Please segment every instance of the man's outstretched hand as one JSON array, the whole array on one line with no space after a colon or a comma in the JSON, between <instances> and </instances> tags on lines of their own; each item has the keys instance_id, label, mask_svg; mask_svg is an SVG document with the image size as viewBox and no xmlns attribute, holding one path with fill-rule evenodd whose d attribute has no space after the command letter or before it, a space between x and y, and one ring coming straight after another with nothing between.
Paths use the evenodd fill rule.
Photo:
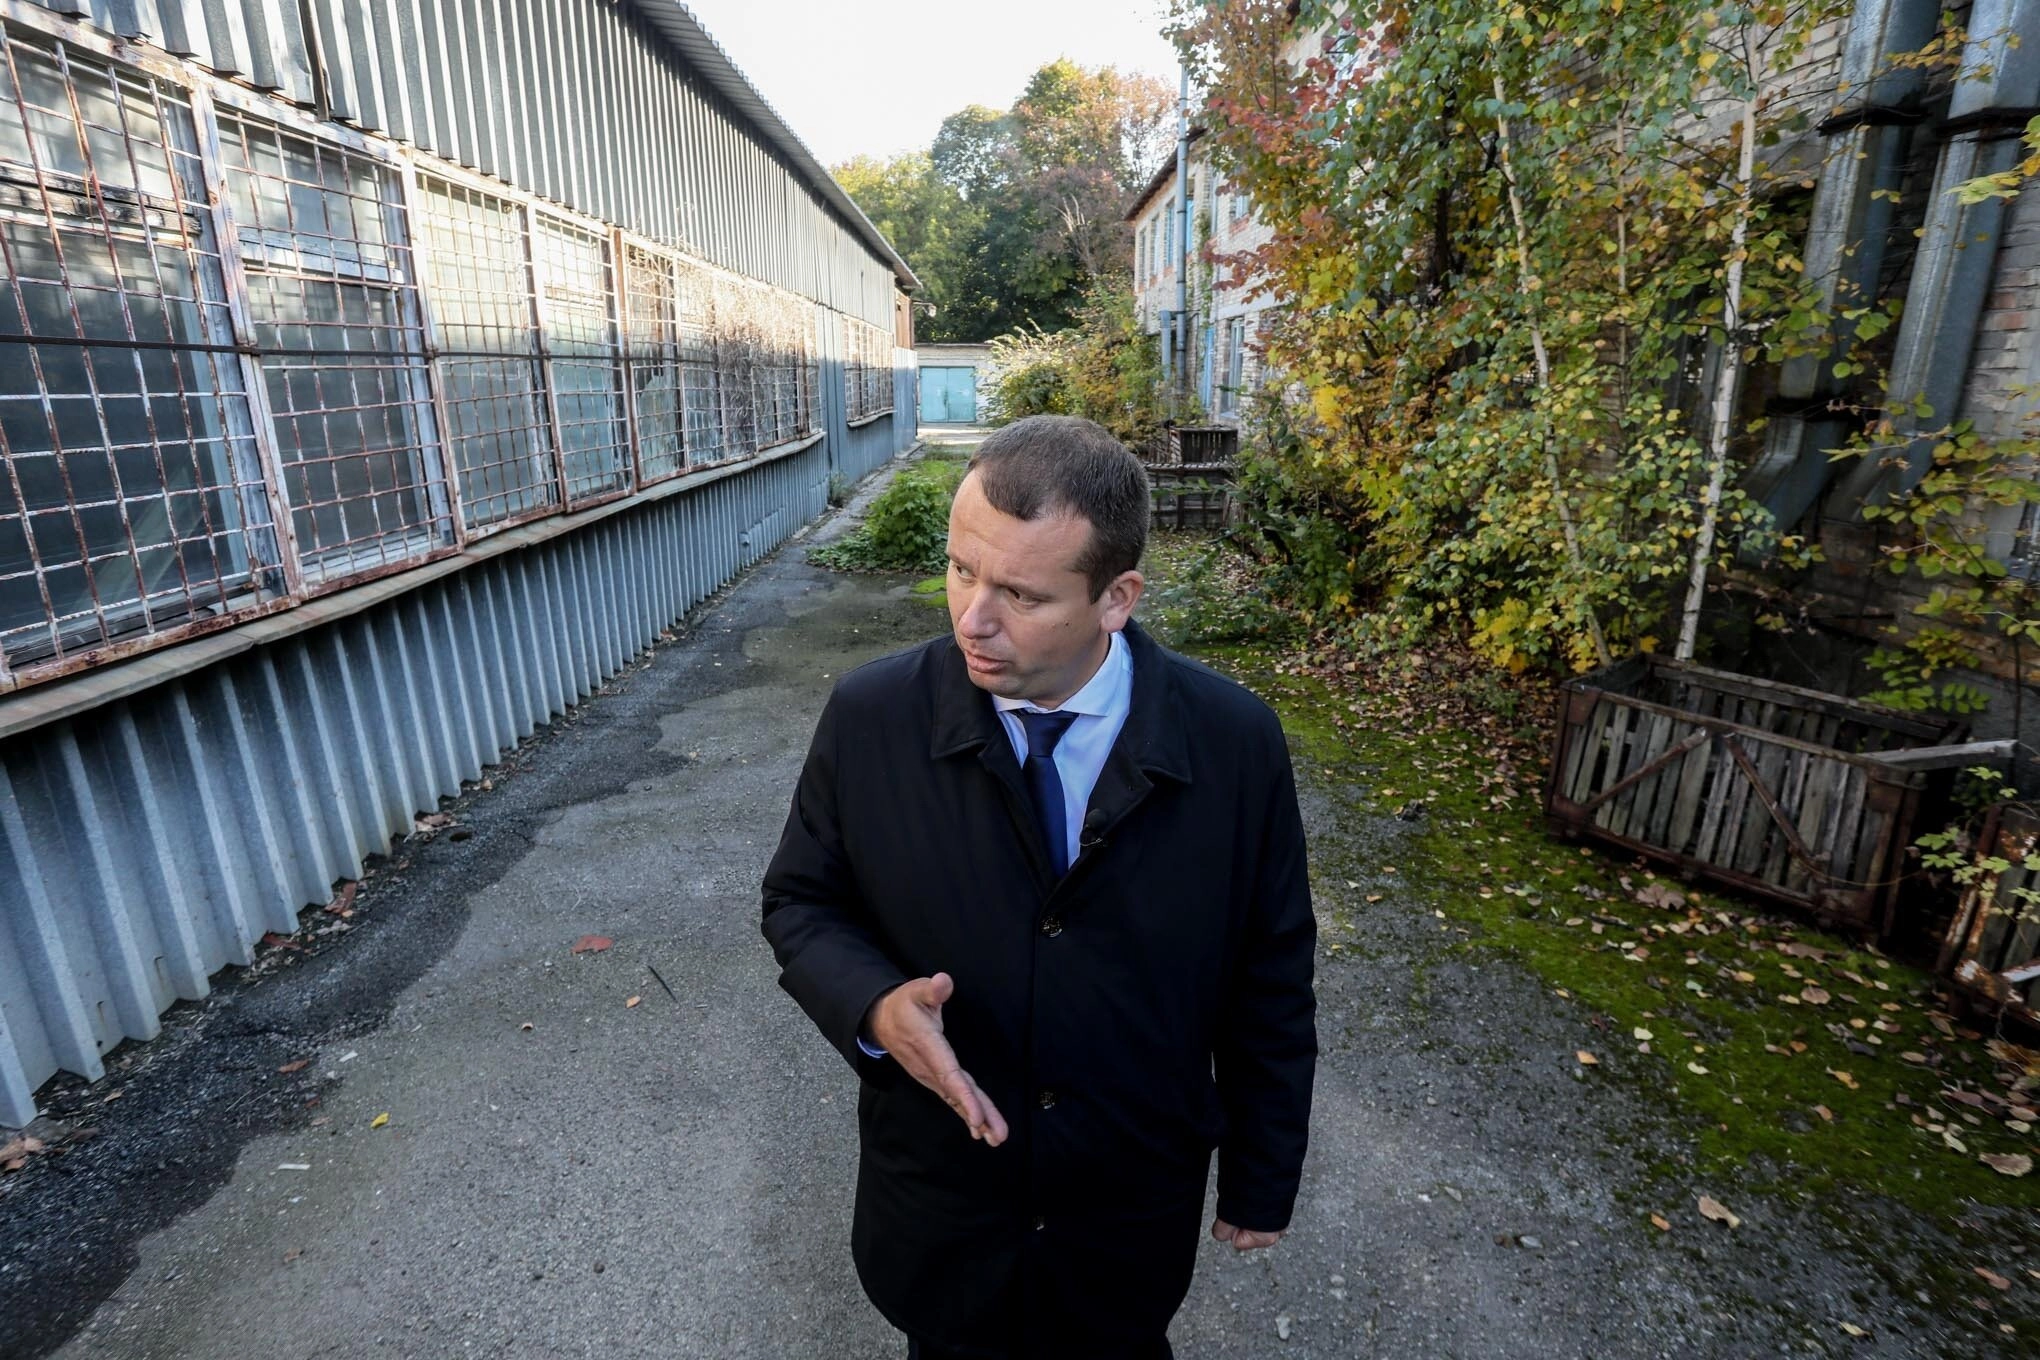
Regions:
<instances>
[{"instance_id":1,"label":"man's outstretched hand","mask_svg":"<svg viewBox=\"0 0 2040 1360\"><path fill-rule=\"evenodd\" d=\"M1269 1232L1254 1231L1236 1227L1219 1218L1215 1218L1211 1228L1212 1237L1220 1241L1230 1243L1236 1250L1241 1252L1273 1246L1283 1235L1283 1231Z\"/></svg>"},{"instance_id":2,"label":"man's outstretched hand","mask_svg":"<svg viewBox=\"0 0 2040 1360\"><path fill-rule=\"evenodd\" d=\"M1008 1124L990 1099L962 1069L942 1030L941 1008L954 992L953 980L945 972L910 981L889 992L873 1005L866 1022L871 1041L890 1055L913 1078L942 1098L965 1122L974 1138L996 1147L1008 1137Z\"/></svg>"}]
</instances>

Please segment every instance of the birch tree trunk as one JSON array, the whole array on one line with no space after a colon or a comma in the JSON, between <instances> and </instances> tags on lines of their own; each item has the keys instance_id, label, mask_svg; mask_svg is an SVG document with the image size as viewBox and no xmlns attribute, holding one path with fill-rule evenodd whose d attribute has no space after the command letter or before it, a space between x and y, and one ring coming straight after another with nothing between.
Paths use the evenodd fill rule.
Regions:
<instances>
[{"instance_id":1,"label":"birch tree trunk","mask_svg":"<svg viewBox=\"0 0 2040 1360\"><path fill-rule=\"evenodd\" d=\"M1753 214L1756 125L1762 87L1762 69L1757 60L1751 27L1747 19L1742 28L1743 53L1748 87L1741 114L1736 203L1724 284L1722 351L1712 398L1707 447L1709 475L1694 543L1675 659L1690 660L1694 657L1710 562L1717 536L1721 503L1727 475L1735 402L1743 365L1740 326L1741 297L1749 226Z\"/></svg>"},{"instance_id":2,"label":"birch tree trunk","mask_svg":"<svg viewBox=\"0 0 2040 1360\"><path fill-rule=\"evenodd\" d=\"M1504 81L1498 69L1493 76L1499 138L1500 162L1505 181L1515 243L1519 282L1525 297L1539 389L1549 399L1551 387L1551 366L1537 304L1540 295L1529 257L1527 229L1513 159L1513 144ZM1572 510L1563 484L1560 466L1548 433L1541 434L1546 475L1560 520L1568 562L1576 578L1584 582L1585 571ZM1605 667L1613 660L1597 617L1590 605L1586 622L1598 662Z\"/></svg>"}]
</instances>

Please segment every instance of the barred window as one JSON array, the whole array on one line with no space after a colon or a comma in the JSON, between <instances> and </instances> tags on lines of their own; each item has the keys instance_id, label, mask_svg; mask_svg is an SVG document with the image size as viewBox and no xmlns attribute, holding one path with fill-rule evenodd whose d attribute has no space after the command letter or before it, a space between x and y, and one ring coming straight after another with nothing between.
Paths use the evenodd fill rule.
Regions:
<instances>
[{"instance_id":1,"label":"barred window","mask_svg":"<svg viewBox=\"0 0 2040 1360\"><path fill-rule=\"evenodd\" d=\"M0 29L0 475L0 674L63 669L92 650L221 619L285 592L279 547L256 446L244 363L235 353L220 251L201 168L193 113L182 91L54 42Z\"/></svg>"},{"instance_id":2,"label":"barred window","mask_svg":"<svg viewBox=\"0 0 2040 1360\"><path fill-rule=\"evenodd\" d=\"M640 479L649 483L672 475L686 467L686 451L681 420L680 357L677 291L672 260L662 254L626 242L623 255L625 307L624 348L633 423L637 441Z\"/></svg>"},{"instance_id":3,"label":"barred window","mask_svg":"<svg viewBox=\"0 0 2040 1360\"><path fill-rule=\"evenodd\" d=\"M717 383L721 400L722 458L727 459L753 456L760 448L756 372L761 360L762 333L755 311L745 306L745 287L734 279L718 276L714 288L714 340Z\"/></svg>"},{"instance_id":4,"label":"barred window","mask_svg":"<svg viewBox=\"0 0 2040 1360\"><path fill-rule=\"evenodd\" d=\"M452 542L452 526L430 408L416 279L397 174L388 166L365 154L223 110L219 119L221 153L268 403L301 570L309 584L329 584L415 559Z\"/></svg>"},{"instance_id":5,"label":"barred window","mask_svg":"<svg viewBox=\"0 0 2040 1360\"><path fill-rule=\"evenodd\" d=\"M461 513L469 531L507 526L559 508L560 492L540 362L524 207L507 197L437 177L419 178L419 234L424 247L426 296L432 308L441 352L433 363L448 428L446 437L458 472Z\"/></svg>"},{"instance_id":6,"label":"barred window","mask_svg":"<svg viewBox=\"0 0 2040 1360\"><path fill-rule=\"evenodd\" d=\"M883 414L894 406L892 347L891 337L885 330L855 318L845 317L845 388L848 419L855 421Z\"/></svg>"},{"instance_id":7,"label":"barred window","mask_svg":"<svg viewBox=\"0 0 2040 1360\"><path fill-rule=\"evenodd\" d=\"M548 370L569 504L578 504L628 489L631 483L630 452L622 405L622 373L617 351L610 245L607 233L592 231L541 211L535 214L534 255L538 276Z\"/></svg>"},{"instance_id":8,"label":"barred window","mask_svg":"<svg viewBox=\"0 0 2040 1360\"><path fill-rule=\"evenodd\" d=\"M676 296L678 304L684 435L687 462L694 467L741 456L749 450L729 446L723 421L722 380L718 365L717 292L712 276L704 269L684 262L678 267Z\"/></svg>"}]
</instances>

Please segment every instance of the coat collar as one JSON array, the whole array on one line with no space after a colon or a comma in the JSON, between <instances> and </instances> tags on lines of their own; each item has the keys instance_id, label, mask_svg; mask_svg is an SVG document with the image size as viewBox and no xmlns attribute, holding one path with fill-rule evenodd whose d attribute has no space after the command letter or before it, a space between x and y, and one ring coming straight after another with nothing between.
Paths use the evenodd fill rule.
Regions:
<instances>
[{"instance_id":1,"label":"coat collar","mask_svg":"<svg viewBox=\"0 0 2040 1360\"><path fill-rule=\"evenodd\" d=\"M1168 655L1137 622L1129 621L1124 632L1132 665L1132 691L1128 715L1108 761L1108 768L1122 764L1188 784L1191 779L1185 716L1181 712ZM946 639L938 649L930 755L937 759L996 744L996 750L1010 747L989 697L972 682L961 653L952 639Z\"/></svg>"}]
</instances>

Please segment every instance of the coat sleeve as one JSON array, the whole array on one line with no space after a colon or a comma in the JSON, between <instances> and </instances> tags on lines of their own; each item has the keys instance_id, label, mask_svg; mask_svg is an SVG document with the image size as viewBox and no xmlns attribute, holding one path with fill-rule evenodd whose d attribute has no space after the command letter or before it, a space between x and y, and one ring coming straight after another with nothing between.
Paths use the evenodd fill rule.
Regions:
<instances>
[{"instance_id":1,"label":"coat sleeve","mask_svg":"<svg viewBox=\"0 0 2040 1360\"><path fill-rule=\"evenodd\" d=\"M842 701L839 691L824 709L797 785L782 837L763 879L762 929L782 969L779 982L830 1041L864 1077L878 1077L887 1061L866 1056L857 1045L858 1029L874 1000L909 979L883 949L875 919L859 891L847 854L839 814L838 759Z\"/></svg>"},{"instance_id":2,"label":"coat sleeve","mask_svg":"<svg viewBox=\"0 0 2040 1360\"><path fill-rule=\"evenodd\" d=\"M1219 1029L1213 1067L1226 1122L1219 1153L1217 1216L1236 1226L1267 1233L1288 1227L1298 1190L1307 1140L1317 1046L1312 980L1316 937L1304 837L1289 758L1277 735L1277 773L1265 813L1252 901L1234 962L1227 1014Z\"/></svg>"}]
</instances>

